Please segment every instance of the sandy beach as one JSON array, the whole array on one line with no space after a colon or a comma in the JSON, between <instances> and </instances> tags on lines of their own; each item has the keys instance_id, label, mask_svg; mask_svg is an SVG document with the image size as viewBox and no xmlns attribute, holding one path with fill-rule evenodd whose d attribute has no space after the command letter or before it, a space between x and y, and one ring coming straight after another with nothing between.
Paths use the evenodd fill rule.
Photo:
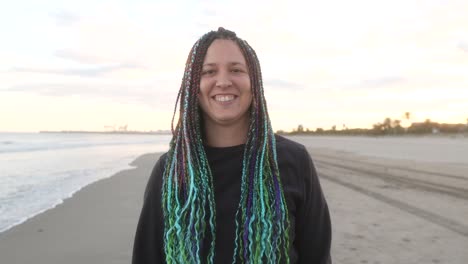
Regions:
<instances>
[{"instance_id":1,"label":"sandy beach","mask_svg":"<svg viewBox=\"0 0 468 264\"><path fill-rule=\"evenodd\" d=\"M468 168L463 166L417 162L409 162L363 157L348 153L342 153L308 148L314 158L324 191L331 210L333 229L332 253L335 263L372 263L376 264L389 263L444 263L459 264L468 263L468 202Z\"/></svg>"},{"instance_id":2,"label":"sandy beach","mask_svg":"<svg viewBox=\"0 0 468 264\"><path fill-rule=\"evenodd\" d=\"M333 227L332 255L334 263L410 264L423 263L437 263L460 264L468 263L468 159L459 158L468 150L456 149L451 153L457 157L450 162L450 150L444 151L444 147L432 149L433 153L440 150L446 158L438 162L428 159L417 159L407 155L400 159L380 156L376 154L365 155L354 152L349 144L361 140L360 145L370 148L373 143L364 139L348 138L349 143L335 139L336 146L325 142L326 138L291 137L306 146L314 160L331 211ZM0 264L45 263L130 263L134 234L142 202L143 192L152 167L160 154L145 154L133 162L134 168L120 172L109 178L99 181L84 188L55 208L47 211L5 232L0 234ZM398 151L396 140L388 144L392 151ZM400 151L407 153L403 146L408 147L405 142ZM420 150L420 155L424 156L425 149ZM453 149L461 144L455 143Z\"/></svg>"},{"instance_id":3,"label":"sandy beach","mask_svg":"<svg viewBox=\"0 0 468 264\"><path fill-rule=\"evenodd\" d=\"M31 263L42 264L73 264L130 263L134 235L143 199L143 193L150 173L159 155L155 154L144 154L131 163L135 168L122 171L109 178L101 180L85 187L56 207L32 218L21 224L0 234L0 264L27 264Z\"/></svg>"}]
</instances>

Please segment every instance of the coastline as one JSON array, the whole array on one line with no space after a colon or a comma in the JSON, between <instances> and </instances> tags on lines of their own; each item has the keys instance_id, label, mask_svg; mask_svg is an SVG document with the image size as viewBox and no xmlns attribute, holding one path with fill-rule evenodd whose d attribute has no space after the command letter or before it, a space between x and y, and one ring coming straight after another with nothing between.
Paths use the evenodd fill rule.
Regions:
<instances>
[{"instance_id":1,"label":"coastline","mask_svg":"<svg viewBox=\"0 0 468 264\"><path fill-rule=\"evenodd\" d=\"M129 164L135 168L123 170L107 178L98 181L84 187L62 203L31 218L20 224L0 233L0 262L8 264L13 263L68 263L72 264L85 263L129 263L132 254L133 238L142 204L144 189L153 167L161 153L143 154Z\"/></svg>"}]
</instances>

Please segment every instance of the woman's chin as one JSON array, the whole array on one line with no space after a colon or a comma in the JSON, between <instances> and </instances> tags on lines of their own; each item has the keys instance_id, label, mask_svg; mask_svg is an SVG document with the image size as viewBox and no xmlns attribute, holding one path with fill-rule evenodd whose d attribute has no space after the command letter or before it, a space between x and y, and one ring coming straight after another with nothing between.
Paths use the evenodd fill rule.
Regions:
<instances>
[{"instance_id":1,"label":"woman's chin","mask_svg":"<svg viewBox=\"0 0 468 264\"><path fill-rule=\"evenodd\" d=\"M229 115L218 115L212 118L210 118L211 123L213 123L213 125L229 126L233 126L239 124L244 124L245 122L246 117L244 118L240 116L231 114Z\"/></svg>"}]
</instances>

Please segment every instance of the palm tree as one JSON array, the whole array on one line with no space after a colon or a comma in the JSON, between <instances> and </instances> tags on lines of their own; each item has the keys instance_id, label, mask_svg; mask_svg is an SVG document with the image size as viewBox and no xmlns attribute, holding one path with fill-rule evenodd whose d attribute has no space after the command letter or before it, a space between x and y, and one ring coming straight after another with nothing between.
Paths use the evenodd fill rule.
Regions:
<instances>
[{"instance_id":1,"label":"palm tree","mask_svg":"<svg viewBox=\"0 0 468 264\"><path fill-rule=\"evenodd\" d=\"M404 115L408 123L406 127L405 128L405 132L407 132L409 127L411 126L410 122L410 118L411 116L410 112L405 112L405 113Z\"/></svg>"},{"instance_id":2,"label":"palm tree","mask_svg":"<svg viewBox=\"0 0 468 264\"><path fill-rule=\"evenodd\" d=\"M383 122L384 129L386 132L390 131L392 126L392 122L391 118L387 118L389 117L385 118L384 123Z\"/></svg>"},{"instance_id":3,"label":"palm tree","mask_svg":"<svg viewBox=\"0 0 468 264\"><path fill-rule=\"evenodd\" d=\"M410 112L405 112L405 117L408 121L410 118Z\"/></svg>"}]
</instances>

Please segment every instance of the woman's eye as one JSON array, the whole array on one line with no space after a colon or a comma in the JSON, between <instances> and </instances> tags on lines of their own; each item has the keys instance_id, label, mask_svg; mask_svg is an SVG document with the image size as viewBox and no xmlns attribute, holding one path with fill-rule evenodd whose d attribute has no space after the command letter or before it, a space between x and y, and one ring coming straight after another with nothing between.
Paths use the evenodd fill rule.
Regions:
<instances>
[{"instance_id":1,"label":"woman's eye","mask_svg":"<svg viewBox=\"0 0 468 264\"><path fill-rule=\"evenodd\" d=\"M236 73L242 72L242 69L233 69L232 71Z\"/></svg>"},{"instance_id":2,"label":"woman's eye","mask_svg":"<svg viewBox=\"0 0 468 264\"><path fill-rule=\"evenodd\" d=\"M211 74L215 73L214 72L214 70L204 70L206 71L202 71L202 75Z\"/></svg>"}]
</instances>

